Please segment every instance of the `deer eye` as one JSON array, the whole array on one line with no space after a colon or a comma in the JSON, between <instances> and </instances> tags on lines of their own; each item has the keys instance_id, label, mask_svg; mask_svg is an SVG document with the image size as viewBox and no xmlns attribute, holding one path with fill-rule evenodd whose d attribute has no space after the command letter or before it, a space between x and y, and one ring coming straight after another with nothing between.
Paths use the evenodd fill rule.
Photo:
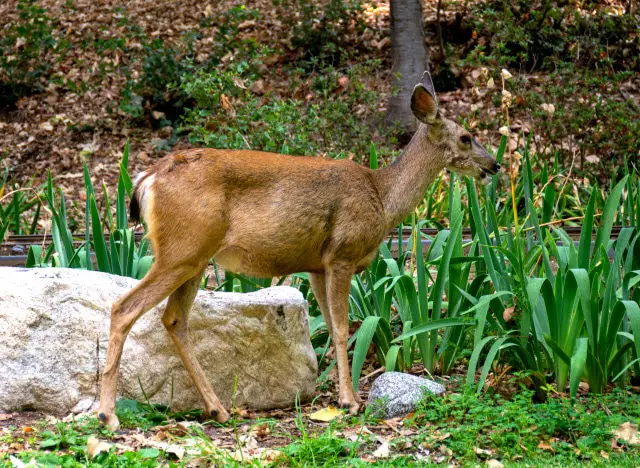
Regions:
<instances>
[{"instance_id":1,"label":"deer eye","mask_svg":"<svg viewBox=\"0 0 640 468\"><path fill-rule=\"evenodd\" d=\"M460 141L465 145L470 145L472 140L471 141L471 137L468 135L464 135L460 137Z\"/></svg>"}]
</instances>

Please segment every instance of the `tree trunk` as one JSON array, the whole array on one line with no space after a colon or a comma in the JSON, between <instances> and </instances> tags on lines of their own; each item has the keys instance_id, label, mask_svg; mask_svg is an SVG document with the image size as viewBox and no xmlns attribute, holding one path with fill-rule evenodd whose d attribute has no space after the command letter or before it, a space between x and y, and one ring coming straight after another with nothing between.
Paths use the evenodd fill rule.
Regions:
<instances>
[{"instance_id":1,"label":"tree trunk","mask_svg":"<svg viewBox=\"0 0 640 468\"><path fill-rule=\"evenodd\" d=\"M397 124L408 133L412 133L416 127L416 121L410 109L411 94L415 85L419 82L424 72L428 70L428 55L424 40L424 32L422 10L422 0L391 0L391 41L393 65L392 70L393 74L392 87L399 92L389 98L385 122L389 125Z\"/></svg>"}]
</instances>

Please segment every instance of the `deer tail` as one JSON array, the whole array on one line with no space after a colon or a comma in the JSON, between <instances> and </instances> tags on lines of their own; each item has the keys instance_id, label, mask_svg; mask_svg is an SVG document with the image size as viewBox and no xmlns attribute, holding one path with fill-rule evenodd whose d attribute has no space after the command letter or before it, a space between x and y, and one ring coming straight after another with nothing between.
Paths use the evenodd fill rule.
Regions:
<instances>
[{"instance_id":1,"label":"deer tail","mask_svg":"<svg viewBox=\"0 0 640 468\"><path fill-rule=\"evenodd\" d=\"M146 172L141 172L136 178L133 193L130 204L130 219L136 223L140 223L144 219L150 199L152 195L152 188L154 179L153 174Z\"/></svg>"}]
</instances>

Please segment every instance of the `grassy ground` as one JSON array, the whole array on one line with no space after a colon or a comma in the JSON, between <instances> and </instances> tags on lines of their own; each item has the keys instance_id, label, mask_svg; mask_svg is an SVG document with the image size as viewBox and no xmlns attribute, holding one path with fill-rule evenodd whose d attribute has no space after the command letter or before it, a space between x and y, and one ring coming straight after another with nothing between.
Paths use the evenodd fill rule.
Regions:
<instances>
[{"instance_id":1,"label":"grassy ground","mask_svg":"<svg viewBox=\"0 0 640 468\"><path fill-rule=\"evenodd\" d=\"M118 411L123 428L115 434L104 430L95 419L87 416L60 419L40 414L0 415L0 466L190 466L216 465L235 466L406 466L418 464L424 466L576 466L586 464L597 466L638 466L639 454L637 427L640 422L640 398L637 393L617 390L603 396L580 397L575 403L561 395L552 396L546 403L533 403L533 393L525 388L511 387L503 397L500 393L478 395L455 388L442 398L425 398L416 412L404 418L380 420L367 413L354 417L340 417L328 423L314 422L309 416L316 408L306 405L291 411L256 414L241 410L224 426L197 420L198 412L174 414L130 401L120 402Z\"/></svg>"}]
</instances>

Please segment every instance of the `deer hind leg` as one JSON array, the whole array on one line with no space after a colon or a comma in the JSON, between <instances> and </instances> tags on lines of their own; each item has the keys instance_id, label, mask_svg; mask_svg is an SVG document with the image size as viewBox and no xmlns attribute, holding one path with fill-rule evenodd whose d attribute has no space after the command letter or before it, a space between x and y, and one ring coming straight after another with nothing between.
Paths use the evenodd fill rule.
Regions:
<instances>
[{"instance_id":1,"label":"deer hind leg","mask_svg":"<svg viewBox=\"0 0 640 468\"><path fill-rule=\"evenodd\" d=\"M351 281L355 268L351 265L338 264L328 267L328 299L333 331L333 337L336 351L339 379L339 403L341 407L348 408L350 414L357 414L361 400L355 392L352 385L347 352L348 330L348 304Z\"/></svg>"},{"instance_id":2,"label":"deer hind leg","mask_svg":"<svg viewBox=\"0 0 640 468\"><path fill-rule=\"evenodd\" d=\"M115 414L115 404L117 389L118 372L123 348L126 337L136 321L146 312L152 308L174 291L184 282L185 278L192 278L197 272L202 270L202 266L194 268L193 264L182 262L171 264L161 263L157 260L147 275L130 291L117 300L112 307L108 350L101 385L100 405L98 412L99 419L111 430L117 430L119 422Z\"/></svg>"},{"instance_id":3,"label":"deer hind leg","mask_svg":"<svg viewBox=\"0 0 640 468\"><path fill-rule=\"evenodd\" d=\"M325 273L310 273L309 276L311 286L326 324L330 336L333 338L333 333L331 317L329 306L327 299L327 287Z\"/></svg>"},{"instance_id":4,"label":"deer hind leg","mask_svg":"<svg viewBox=\"0 0 640 468\"><path fill-rule=\"evenodd\" d=\"M177 289L169 298L168 303L162 318L162 322L176 347L186 369L204 401L206 414L221 423L229 420L229 415L221 404L203 370L196 359L190 344L188 328L188 316L198 290L203 272L200 272Z\"/></svg>"}]
</instances>

